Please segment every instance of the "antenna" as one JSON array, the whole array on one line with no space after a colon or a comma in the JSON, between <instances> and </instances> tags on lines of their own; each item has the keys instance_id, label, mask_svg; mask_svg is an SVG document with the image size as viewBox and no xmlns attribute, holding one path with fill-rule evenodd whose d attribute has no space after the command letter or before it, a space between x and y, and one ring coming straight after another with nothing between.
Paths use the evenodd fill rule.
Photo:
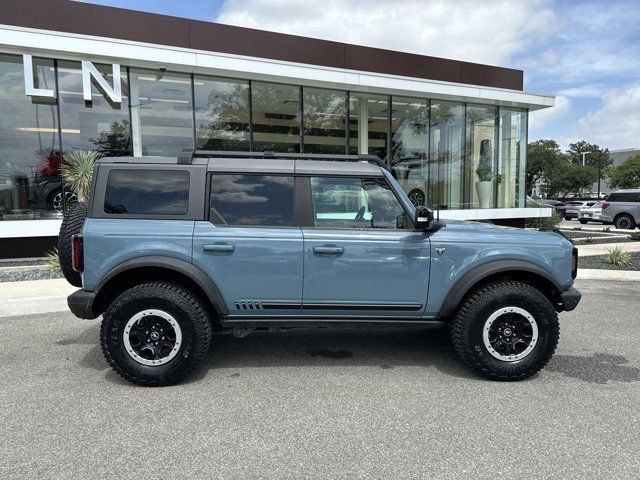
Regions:
<instances>
[{"instance_id":1,"label":"antenna","mask_svg":"<svg viewBox=\"0 0 640 480\"><path fill-rule=\"evenodd\" d=\"M440 219L440 208L439 204L436 204L436 215L437 215L436 219L439 223Z\"/></svg>"}]
</instances>

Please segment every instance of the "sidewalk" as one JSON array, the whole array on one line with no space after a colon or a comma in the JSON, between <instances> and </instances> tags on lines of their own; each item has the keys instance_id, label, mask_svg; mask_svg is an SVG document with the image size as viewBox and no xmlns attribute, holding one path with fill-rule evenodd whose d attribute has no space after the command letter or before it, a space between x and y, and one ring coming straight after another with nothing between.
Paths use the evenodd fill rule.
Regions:
<instances>
[{"instance_id":1,"label":"sidewalk","mask_svg":"<svg viewBox=\"0 0 640 480\"><path fill-rule=\"evenodd\" d=\"M64 279L53 279L49 280L38 280L0 283L0 317L67 311L68 307L66 301L67 296L77 290L77 287L72 286Z\"/></svg>"}]
</instances>

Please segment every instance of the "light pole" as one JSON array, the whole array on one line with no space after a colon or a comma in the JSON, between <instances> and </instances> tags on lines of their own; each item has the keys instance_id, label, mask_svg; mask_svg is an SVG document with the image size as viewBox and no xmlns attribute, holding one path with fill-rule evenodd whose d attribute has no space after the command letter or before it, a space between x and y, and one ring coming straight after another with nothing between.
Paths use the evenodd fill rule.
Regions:
<instances>
[{"instance_id":1,"label":"light pole","mask_svg":"<svg viewBox=\"0 0 640 480\"><path fill-rule=\"evenodd\" d=\"M582 165L584 168L585 164L585 161L586 155L590 154L592 152L588 151L584 151L586 152L579 152L582 157ZM583 192L581 192L581 196L583 196Z\"/></svg>"}]
</instances>

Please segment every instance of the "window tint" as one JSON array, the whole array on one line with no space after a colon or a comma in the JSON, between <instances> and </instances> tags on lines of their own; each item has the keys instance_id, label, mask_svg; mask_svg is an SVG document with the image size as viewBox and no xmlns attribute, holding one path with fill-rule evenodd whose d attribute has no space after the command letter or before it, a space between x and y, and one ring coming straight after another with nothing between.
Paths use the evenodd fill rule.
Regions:
<instances>
[{"instance_id":1,"label":"window tint","mask_svg":"<svg viewBox=\"0 0 640 480\"><path fill-rule=\"evenodd\" d=\"M258 226L262 225L277 226L293 226L293 177L281 176L255 175L217 174L212 176L210 204L210 219L215 224Z\"/></svg>"},{"instance_id":2,"label":"window tint","mask_svg":"<svg viewBox=\"0 0 640 480\"><path fill-rule=\"evenodd\" d=\"M106 188L104 209L105 213L114 214L178 215L186 214L188 209L189 185L189 173L185 171L161 170L129 170L112 170L109 174Z\"/></svg>"},{"instance_id":3,"label":"window tint","mask_svg":"<svg viewBox=\"0 0 640 480\"><path fill-rule=\"evenodd\" d=\"M376 228L389 229L404 228L409 226L404 210L384 179L337 178L313 177L311 183L315 226L326 228Z\"/></svg>"},{"instance_id":4,"label":"window tint","mask_svg":"<svg viewBox=\"0 0 640 480\"><path fill-rule=\"evenodd\" d=\"M618 193L613 193L608 196L607 201L612 202L640 202L640 193L626 192L616 192Z\"/></svg>"}]
</instances>

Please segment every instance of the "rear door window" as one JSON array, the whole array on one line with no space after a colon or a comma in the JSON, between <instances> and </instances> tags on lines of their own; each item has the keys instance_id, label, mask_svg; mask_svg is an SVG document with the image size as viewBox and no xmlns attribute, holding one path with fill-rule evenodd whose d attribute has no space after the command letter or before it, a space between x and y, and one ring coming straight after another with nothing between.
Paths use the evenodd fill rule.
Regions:
<instances>
[{"instance_id":1,"label":"rear door window","mask_svg":"<svg viewBox=\"0 0 640 480\"><path fill-rule=\"evenodd\" d=\"M139 215L184 215L188 212L190 174L186 171L170 170L114 169L109 172L105 194L104 213L118 215L132 214Z\"/></svg>"},{"instance_id":2,"label":"rear door window","mask_svg":"<svg viewBox=\"0 0 640 480\"><path fill-rule=\"evenodd\" d=\"M214 174L211 179L210 204L210 221L217 225L254 226L293 226L294 218L294 181L293 176L225 174Z\"/></svg>"}]
</instances>

